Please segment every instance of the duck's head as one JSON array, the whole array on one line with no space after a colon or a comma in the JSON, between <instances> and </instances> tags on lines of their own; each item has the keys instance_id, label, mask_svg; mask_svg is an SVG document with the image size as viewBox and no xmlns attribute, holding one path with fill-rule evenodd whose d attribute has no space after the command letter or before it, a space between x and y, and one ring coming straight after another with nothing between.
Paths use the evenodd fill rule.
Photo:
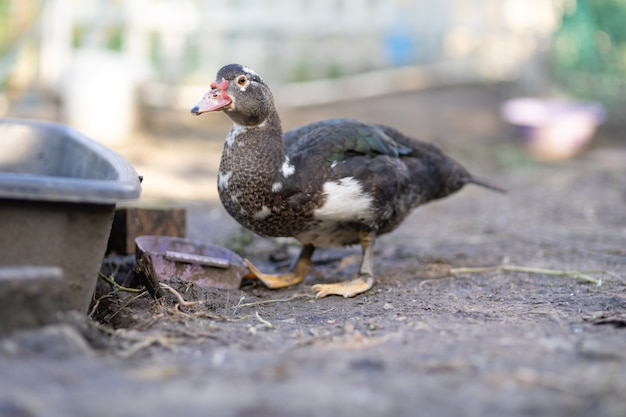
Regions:
<instances>
[{"instance_id":1,"label":"duck's head","mask_svg":"<svg viewBox=\"0 0 626 417\"><path fill-rule=\"evenodd\" d=\"M234 122L241 125L252 126L261 124L274 109L272 94L262 78L254 71L239 64L228 64L218 71L215 82L211 83L211 88L191 110L194 115L221 110L225 112Z\"/></svg>"}]
</instances>

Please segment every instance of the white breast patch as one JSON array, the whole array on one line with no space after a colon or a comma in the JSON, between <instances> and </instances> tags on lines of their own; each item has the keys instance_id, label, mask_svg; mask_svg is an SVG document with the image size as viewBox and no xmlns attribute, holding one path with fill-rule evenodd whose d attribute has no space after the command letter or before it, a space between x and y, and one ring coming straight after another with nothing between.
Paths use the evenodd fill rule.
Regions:
<instances>
[{"instance_id":1,"label":"white breast patch","mask_svg":"<svg viewBox=\"0 0 626 417\"><path fill-rule=\"evenodd\" d=\"M314 218L321 220L328 220L338 222L349 222L353 221L360 222L373 220L374 214L372 196L364 192L362 185L353 177L344 177L335 182L328 182L324 184L323 191L327 199L322 207L314 211Z\"/></svg>"},{"instance_id":2,"label":"white breast patch","mask_svg":"<svg viewBox=\"0 0 626 417\"><path fill-rule=\"evenodd\" d=\"M372 196L364 192L362 185L352 177L345 177L337 181L331 181L324 184L323 189L326 200L322 207L314 211L315 226L294 237L303 243L309 243L319 247L334 247L349 244L358 243L358 228L345 226L350 223L362 223L367 224L373 221L375 217Z\"/></svg>"},{"instance_id":3,"label":"white breast patch","mask_svg":"<svg viewBox=\"0 0 626 417\"><path fill-rule=\"evenodd\" d=\"M289 159L289 157L285 157L285 160L281 168L282 174L284 178L288 178L289 177L295 173L295 168L291 163Z\"/></svg>"}]
</instances>

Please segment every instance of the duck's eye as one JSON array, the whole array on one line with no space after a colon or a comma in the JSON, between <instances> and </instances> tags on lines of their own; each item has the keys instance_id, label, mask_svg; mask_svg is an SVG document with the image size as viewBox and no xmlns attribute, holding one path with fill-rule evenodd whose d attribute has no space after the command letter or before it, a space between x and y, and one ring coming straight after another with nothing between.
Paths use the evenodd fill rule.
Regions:
<instances>
[{"instance_id":1,"label":"duck's eye","mask_svg":"<svg viewBox=\"0 0 626 417\"><path fill-rule=\"evenodd\" d=\"M238 85L243 87L244 86L248 83L248 78L244 75L242 75L237 78L236 82Z\"/></svg>"}]
</instances>

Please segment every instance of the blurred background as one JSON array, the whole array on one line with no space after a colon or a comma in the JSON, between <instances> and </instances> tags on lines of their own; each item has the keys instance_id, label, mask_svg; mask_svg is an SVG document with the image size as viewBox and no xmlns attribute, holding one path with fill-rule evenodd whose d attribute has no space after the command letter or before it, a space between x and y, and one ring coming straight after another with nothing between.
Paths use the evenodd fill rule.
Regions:
<instances>
[{"instance_id":1,"label":"blurred background","mask_svg":"<svg viewBox=\"0 0 626 417\"><path fill-rule=\"evenodd\" d=\"M626 116L626 0L209 0L0 0L0 117L35 118L67 123L126 156L145 177L145 198L215 200L214 181L222 142L230 123L222 114L192 118L188 110L199 100L222 65L238 61L258 71L271 86L286 128L325 117L352 117L392 124L419 138L448 141L458 148L494 145L517 132L527 143L555 134L560 138L573 129L576 145L527 147L529 160L560 161L579 155L578 143L593 137L596 124L607 126L606 137L620 141ZM553 102L564 103L575 115L538 136L533 132L549 123L548 119L565 111ZM510 153L501 152L498 157L510 161Z\"/></svg>"}]
</instances>

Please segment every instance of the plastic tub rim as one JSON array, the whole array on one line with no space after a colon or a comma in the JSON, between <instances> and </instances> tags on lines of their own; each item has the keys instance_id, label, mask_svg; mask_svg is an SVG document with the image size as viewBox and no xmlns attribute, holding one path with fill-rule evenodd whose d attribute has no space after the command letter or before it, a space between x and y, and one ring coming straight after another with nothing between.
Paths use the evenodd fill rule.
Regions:
<instances>
[{"instance_id":1,"label":"plastic tub rim","mask_svg":"<svg viewBox=\"0 0 626 417\"><path fill-rule=\"evenodd\" d=\"M0 171L0 199L9 199L66 202L107 204L114 204L120 201L130 201L139 199L141 191L139 178L135 170L128 161L118 154L105 146L89 138L72 127L58 123L45 121L16 119L0 119L0 124L9 124L27 126L37 130L50 130L64 135L94 152L108 163L117 174L117 179L98 179L63 177L34 174L18 174Z\"/></svg>"}]
</instances>

